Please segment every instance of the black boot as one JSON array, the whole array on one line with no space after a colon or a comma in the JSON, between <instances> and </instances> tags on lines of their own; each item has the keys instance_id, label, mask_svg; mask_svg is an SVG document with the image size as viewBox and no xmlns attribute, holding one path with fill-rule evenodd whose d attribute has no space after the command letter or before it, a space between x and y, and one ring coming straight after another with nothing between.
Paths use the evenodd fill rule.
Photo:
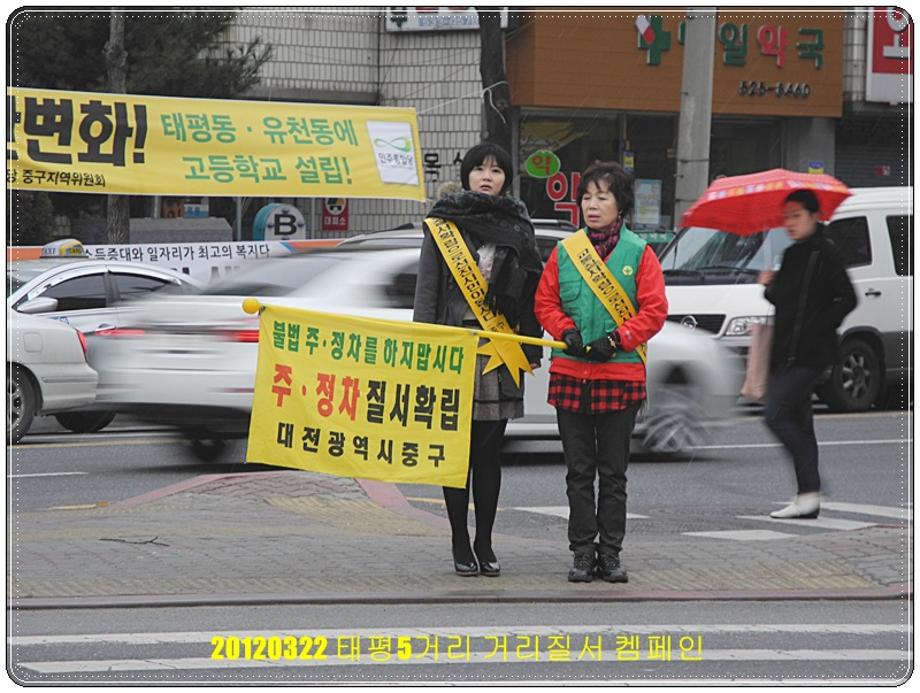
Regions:
<instances>
[{"instance_id":1,"label":"black boot","mask_svg":"<svg viewBox=\"0 0 920 693\"><path fill-rule=\"evenodd\" d=\"M598 567L598 575L605 581L613 583L624 583L628 582L628 577L626 571L622 566L618 555L601 553L599 556Z\"/></svg>"},{"instance_id":2,"label":"black boot","mask_svg":"<svg viewBox=\"0 0 920 693\"><path fill-rule=\"evenodd\" d=\"M596 562L595 554L592 548L591 552L581 552L575 553L573 568L569 570L568 581L573 582L591 582L594 577Z\"/></svg>"}]
</instances>

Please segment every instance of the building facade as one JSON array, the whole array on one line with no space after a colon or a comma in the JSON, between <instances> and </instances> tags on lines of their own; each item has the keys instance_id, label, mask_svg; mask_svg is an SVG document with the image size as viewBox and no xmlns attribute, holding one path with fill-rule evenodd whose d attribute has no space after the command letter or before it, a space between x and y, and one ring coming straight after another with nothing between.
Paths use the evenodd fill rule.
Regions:
<instances>
[{"instance_id":1,"label":"building facade","mask_svg":"<svg viewBox=\"0 0 920 693\"><path fill-rule=\"evenodd\" d=\"M717 18L709 178L777 167L834 174L853 186L906 185L910 174L907 147L912 104L910 20L888 8L802 8L795 11L764 10L720 11ZM596 159L617 160L633 170L637 181L636 227L650 229L673 229L685 10L670 8L576 12L540 10L507 19L506 65L512 100L516 189L535 216L577 220L577 172ZM228 42L245 43L257 37L274 48L272 60L263 67L261 85L246 96L254 99L412 107L418 113L427 195L433 200L440 184L457 179L461 154L480 139L483 93L479 71L479 35L472 8L373 8L242 11ZM383 229L419 220L426 206L410 201L349 200L348 234ZM322 200L294 200L321 237ZM867 78L878 71L901 90L893 96ZM870 44L873 40L883 65L872 65Z\"/></svg>"}]
</instances>

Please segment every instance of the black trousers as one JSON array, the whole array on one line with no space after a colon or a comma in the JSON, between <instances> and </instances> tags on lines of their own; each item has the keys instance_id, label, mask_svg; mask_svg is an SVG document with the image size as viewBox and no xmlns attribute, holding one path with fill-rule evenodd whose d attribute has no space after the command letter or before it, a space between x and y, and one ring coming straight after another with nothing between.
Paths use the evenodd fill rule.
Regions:
<instances>
[{"instance_id":1,"label":"black trousers","mask_svg":"<svg viewBox=\"0 0 920 693\"><path fill-rule=\"evenodd\" d=\"M634 403L625 409L601 414L577 414L557 409L557 417L567 468L566 482L570 513L568 529L569 549L576 553L594 551L595 538L599 535L598 552L619 555L625 534L626 520L626 474L629 457L631 437L640 403ZM599 478L597 502L595 506L595 477Z\"/></svg>"},{"instance_id":2,"label":"black trousers","mask_svg":"<svg viewBox=\"0 0 920 693\"><path fill-rule=\"evenodd\" d=\"M481 550L491 551L492 531L496 514L501 481L500 453L507 421L507 419L491 421L472 420L469 466L466 488L462 489L442 487L452 532L452 542L459 558L469 559L469 539L467 523L470 489L472 485L476 526L475 546ZM495 560L487 555L484 560Z\"/></svg>"},{"instance_id":3,"label":"black trousers","mask_svg":"<svg viewBox=\"0 0 920 693\"><path fill-rule=\"evenodd\" d=\"M791 457L794 465L799 494L820 491L820 481L818 467L818 448L813 424L812 393L816 382L823 370L817 367L792 365L782 367L771 374L768 383L765 419L767 426L786 449Z\"/></svg>"}]
</instances>

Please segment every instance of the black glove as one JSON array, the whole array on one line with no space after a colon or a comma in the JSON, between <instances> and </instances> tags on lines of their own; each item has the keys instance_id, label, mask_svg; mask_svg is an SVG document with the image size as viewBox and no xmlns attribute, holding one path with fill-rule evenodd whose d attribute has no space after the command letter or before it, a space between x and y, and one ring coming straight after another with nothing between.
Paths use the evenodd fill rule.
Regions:
<instances>
[{"instance_id":1,"label":"black glove","mask_svg":"<svg viewBox=\"0 0 920 693\"><path fill-rule=\"evenodd\" d=\"M586 354L581 334L577 329L570 329L563 333L562 339L567 345L564 351L566 354L577 357L584 357Z\"/></svg>"},{"instance_id":2,"label":"black glove","mask_svg":"<svg viewBox=\"0 0 920 693\"><path fill-rule=\"evenodd\" d=\"M609 361L615 354L617 350L613 343L611 335L606 335L594 341L587 347L586 358L592 361L603 363Z\"/></svg>"}]
</instances>

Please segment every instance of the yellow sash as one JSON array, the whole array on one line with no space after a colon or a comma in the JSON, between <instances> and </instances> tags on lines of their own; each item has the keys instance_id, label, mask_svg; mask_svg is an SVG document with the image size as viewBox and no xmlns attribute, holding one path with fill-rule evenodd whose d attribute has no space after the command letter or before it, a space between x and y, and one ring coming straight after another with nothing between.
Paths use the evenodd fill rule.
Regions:
<instances>
[{"instance_id":1,"label":"yellow sash","mask_svg":"<svg viewBox=\"0 0 920 693\"><path fill-rule=\"evenodd\" d=\"M511 335L515 334L504 315L492 311L485 302L488 285L472 256L456 225L450 221L429 217L425 222L443 257L474 315L484 330ZM533 372L519 342L500 338L489 340L478 349L479 353L489 355L490 359L483 372L489 372L504 364L510 373L516 385L520 386L520 371Z\"/></svg>"},{"instance_id":2,"label":"yellow sash","mask_svg":"<svg viewBox=\"0 0 920 693\"><path fill-rule=\"evenodd\" d=\"M629 296L600 257L585 233L578 232L571 235L562 242L579 273L611 316L618 327L638 313ZM643 344L635 348L643 363L647 363L647 344Z\"/></svg>"}]
</instances>

